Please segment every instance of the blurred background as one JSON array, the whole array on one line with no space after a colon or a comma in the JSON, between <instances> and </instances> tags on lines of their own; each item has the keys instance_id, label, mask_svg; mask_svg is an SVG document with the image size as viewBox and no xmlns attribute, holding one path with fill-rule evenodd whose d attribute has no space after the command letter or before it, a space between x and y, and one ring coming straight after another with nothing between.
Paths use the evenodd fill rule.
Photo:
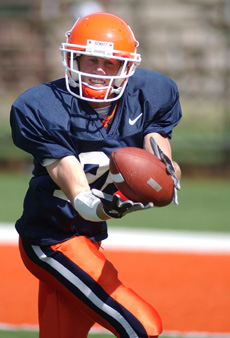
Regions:
<instances>
[{"instance_id":1,"label":"blurred background","mask_svg":"<svg viewBox=\"0 0 230 338\"><path fill-rule=\"evenodd\" d=\"M62 68L58 47L65 39L65 32L70 29L77 18L92 12L105 11L119 15L129 23L140 43L139 51L142 55L142 62L141 67L159 71L168 75L175 80L179 88L184 116L182 122L175 130L172 142L174 157L181 165L184 173L192 175L197 174L205 176L211 174L228 177L230 164L230 12L230 0L128 0L75 1L69 0L0 0L0 102L0 165L2 169L11 167L20 169L30 157L14 147L11 140L9 122L9 112L11 104L21 92L42 82L50 81L63 76L64 72Z\"/></svg>"},{"instance_id":2,"label":"blurred background","mask_svg":"<svg viewBox=\"0 0 230 338\"><path fill-rule=\"evenodd\" d=\"M190 237L190 231L208 232L213 231L217 238L221 231L224 237L229 239L230 219L229 197L230 183L230 0L103 0L99 1L61 0L0 0L0 190L0 230L2 225L13 227L14 222L22 215L23 200L31 173L31 157L13 145L9 122L9 114L11 105L18 95L31 87L47 81L51 81L64 76L59 49L60 43L65 41L65 32L72 27L76 19L92 12L105 11L118 15L127 21L133 30L140 45L138 52L142 54L141 67L161 72L171 77L178 84L183 112L183 119L175 129L172 141L173 157L182 167L182 188L179 194L179 207L171 205L166 208L159 208L141 213L130 214L120 221L114 220L109 221L111 227L143 228L179 231L187 231ZM185 259L184 276L179 284L172 285L171 276L167 277L163 274L163 291L159 292L159 302L155 305L162 311L166 329L170 329L166 319L171 317L171 306L176 317L173 329L177 331L182 319L191 319L192 331L199 331L200 327L196 325L196 315L204 321L204 313L209 323L214 323L213 332L230 332L229 321L229 286L230 274L229 250L225 265L216 276L221 280L207 279L205 269L203 274L209 285L200 285L197 263L189 264ZM187 300L187 291L183 294L183 287L190 288L188 294L199 296L199 306L202 310L200 315L197 309L196 297L194 297L194 313L191 302L188 309L183 303L180 309L176 298L174 303L170 296L180 294ZM162 302L162 297L169 294L170 304ZM2 318L5 310L3 305L0 309L0 322L4 322ZM201 330L207 332L209 328L204 323ZM216 271L212 261L210 271ZM132 281L139 279L138 269L134 268L138 275ZM161 269L168 272L167 264ZM11 284L10 274L8 282L5 275L6 283ZM10 310L21 307L13 305ZM21 289L24 281L20 287L18 283L16 288ZM190 292L195 287L195 294Z\"/></svg>"}]
</instances>

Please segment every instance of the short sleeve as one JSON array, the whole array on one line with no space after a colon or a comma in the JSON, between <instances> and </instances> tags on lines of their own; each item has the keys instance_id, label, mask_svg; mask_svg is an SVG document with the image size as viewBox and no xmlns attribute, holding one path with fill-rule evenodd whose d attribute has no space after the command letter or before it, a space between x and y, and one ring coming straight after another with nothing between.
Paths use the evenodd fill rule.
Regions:
<instances>
[{"instance_id":1,"label":"short sleeve","mask_svg":"<svg viewBox=\"0 0 230 338\"><path fill-rule=\"evenodd\" d=\"M74 146L68 138L68 134L64 128L47 128L47 122L45 126L39 108L39 103L33 102L33 105L28 104L22 97L19 97L12 106L10 116L10 121L11 125L13 142L14 142L16 146L29 153L39 162L46 158L46 159L53 158L57 159L66 156L75 154Z\"/></svg>"},{"instance_id":2,"label":"short sleeve","mask_svg":"<svg viewBox=\"0 0 230 338\"><path fill-rule=\"evenodd\" d=\"M148 112L149 119L146 120L145 129L145 135L149 133L156 132L166 137L171 138L172 136L172 129L178 124L182 117L181 104L180 106L179 94L177 86L174 81L164 75L160 80L158 84L157 93L155 88L155 93L153 99L148 101L146 104ZM154 116L150 115L153 110L154 112Z\"/></svg>"}]
</instances>

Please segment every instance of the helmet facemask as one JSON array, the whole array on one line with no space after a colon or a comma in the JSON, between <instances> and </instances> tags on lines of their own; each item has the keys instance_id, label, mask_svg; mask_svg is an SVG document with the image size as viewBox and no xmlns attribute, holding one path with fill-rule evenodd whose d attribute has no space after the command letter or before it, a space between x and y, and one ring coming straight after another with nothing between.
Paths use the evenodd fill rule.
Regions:
<instances>
[{"instance_id":1,"label":"helmet facemask","mask_svg":"<svg viewBox=\"0 0 230 338\"><path fill-rule=\"evenodd\" d=\"M119 99L122 95L127 84L129 77L133 75L136 68L139 64L141 60L140 54L136 53L136 48L138 47L138 43L135 38L134 34L128 24L122 19L112 14L106 13L93 13L77 21L74 25L71 30L66 33L67 42L61 44L60 49L62 56L62 63L65 69L66 86L69 92L76 97L84 100L96 102L109 102ZM113 60L119 60L121 65L116 75L110 76L90 74L82 72L78 66L78 58L84 55ZM103 87L90 85L83 81L83 77L102 79L108 83Z\"/></svg>"},{"instance_id":2,"label":"helmet facemask","mask_svg":"<svg viewBox=\"0 0 230 338\"><path fill-rule=\"evenodd\" d=\"M96 102L110 102L119 99L122 95L129 79L134 73L137 66L140 62L141 58L139 54L133 53L129 53L129 57L123 56L124 52L111 49L114 44L110 43L88 40L86 45L90 45L90 48L85 48L85 46L76 45L65 43L62 44L60 48L62 56L62 63L65 69L65 74L67 89L73 96L87 101ZM112 76L87 73L80 71L78 65L78 58L82 55L112 59L118 59L121 64L120 68L117 74ZM101 87L93 86L83 81L81 77L86 77L107 80L109 81L107 86Z\"/></svg>"}]
</instances>

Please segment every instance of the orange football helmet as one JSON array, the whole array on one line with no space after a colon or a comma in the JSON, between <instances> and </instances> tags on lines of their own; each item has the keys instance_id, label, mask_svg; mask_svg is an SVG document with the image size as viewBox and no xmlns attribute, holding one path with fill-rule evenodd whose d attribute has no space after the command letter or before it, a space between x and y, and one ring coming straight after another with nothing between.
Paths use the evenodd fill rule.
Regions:
<instances>
[{"instance_id":1,"label":"orange football helmet","mask_svg":"<svg viewBox=\"0 0 230 338\"><path fill-rule=\"evenodd\" d=\"M107 102L119 99L123 93L129 77L133 75L137 66L141 60L141 55L136 53L136 49L139 44L135 38L134 34L128 24L121 18L112 14L106 13L93 13L77 21L69 32L68 30L66 34L67 42L61 44L60 49L62 56L62 63L65 69L65 74L67 90L76 97L84 100L96 102ZM121 61L121 66L118 72L115 76L89 74L80 71L78 65L78 57L81 55L91 55L96 57L107 58L112 60L117 59ZM108 86L102 87L92 86L82 81L82 76L101 78L109 80Z\"/></svg>"}]
</instances>

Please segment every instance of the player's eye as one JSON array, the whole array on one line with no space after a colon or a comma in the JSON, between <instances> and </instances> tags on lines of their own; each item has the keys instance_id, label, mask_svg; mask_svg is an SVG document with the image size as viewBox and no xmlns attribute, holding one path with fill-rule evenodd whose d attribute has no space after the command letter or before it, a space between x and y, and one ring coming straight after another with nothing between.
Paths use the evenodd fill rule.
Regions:
<instances>
[{"instance_id":1,"label":"player's eye","mask_svg":"<svg viewBox=\"0 0 230 338\"><path fill-rule=\"evenodd\" d=\"M107 60L104 62L108 65L115 65L115 61Z\"/></svg>"},{"instance_id":2,"label":"player's eye","mask_svg":"<svg viewBox=\"0 0 230 338\"><path fill-rule=\"evenodd\" d=\"M96 64L98 62L97 58L93 57L91 57L87 59L87 62L91 64Z\"/></svg>"},{"instance_id":3,"label":"player's eye","mask_svg":"<svg viewBox=\"0 0 230 338\"><path fill-rule=\"evenodd\" d=\"M109 59L105 61L105 65L110 68L114 68L119 67L120 69L121 63L121 62L117 60Z\"/></svg>"}]
</instances>

